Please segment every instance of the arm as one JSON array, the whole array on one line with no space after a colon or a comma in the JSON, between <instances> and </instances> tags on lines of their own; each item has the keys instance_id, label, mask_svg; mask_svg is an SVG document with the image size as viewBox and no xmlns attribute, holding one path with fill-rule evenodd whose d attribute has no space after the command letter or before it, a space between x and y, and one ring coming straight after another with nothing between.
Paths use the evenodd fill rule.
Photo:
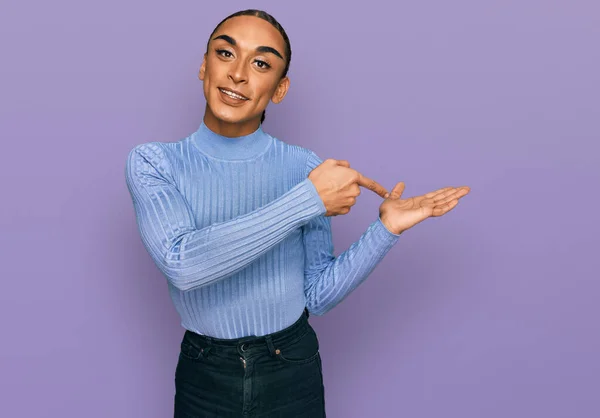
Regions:
<instances>
[{"instance_id":1,"label":"arm","mask_svg":"<svg viewBox=\"0 0 600 418\"><path fill-rule=\"evenodd\" d=\"M171 172L171 168L160 143L149 143L137 146L129 154L126 166L126 182L132 198L139 230L143 243L158 267L172 284L180 290L188 290L212 283L238 272L286 238L289 234L312 218L327 211L315 187L308 178L277 199L253 211L224 222L215 223L201 229L196 228L194 217L186 201L175 186Z\"/></svg>"},{"instance_id":2,"label":"arm","mask_svg":"<svg viewBox=\"0 0 600 418\"><path fill-rule=\"evenodd\" d=\"M397 241L399 236L389 231L383 224L380 218L369 226L361 238L336 258L333 254L333 248L331 228L331 219L324 216L317 216L302 227L305 252L305 292L308 310L315 315L322 315L337 305L364 281ZM314 154L309 160L309 171L321 163L318 157Z\"/></svg>"}]
</instances>

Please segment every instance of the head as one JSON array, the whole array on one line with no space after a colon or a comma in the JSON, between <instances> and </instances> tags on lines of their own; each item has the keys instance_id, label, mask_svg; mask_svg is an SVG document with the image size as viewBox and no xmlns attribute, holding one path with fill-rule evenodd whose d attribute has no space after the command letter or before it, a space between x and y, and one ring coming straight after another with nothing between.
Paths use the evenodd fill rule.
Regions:
<instances>
[{"instance_id":1,"label":"head","mask_svg":"<svg viewBox=\"0 0 600 418\"><path fill-rule=\"evenodd\" d=\"M287 93L289 86L288 72L291 59L291 48L289 38L279 23L268 13L258 10L245 10L230 15L218 24L209 37L207 48L199 73L199 79L203 81L203 89L207 104L204 120L208 127L222 131L237 132L241 135L255 131L265 118L265 110L270 102L277 104L283 100Z\"/></svg>"}]
</instances>

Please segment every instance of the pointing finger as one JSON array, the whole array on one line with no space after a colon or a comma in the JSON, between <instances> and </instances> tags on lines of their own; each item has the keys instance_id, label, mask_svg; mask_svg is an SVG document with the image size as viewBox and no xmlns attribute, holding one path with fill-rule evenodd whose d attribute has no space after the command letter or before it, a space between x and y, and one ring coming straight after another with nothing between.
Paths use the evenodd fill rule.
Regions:
<instances>
[{"instance_id":1,"label":"pointing finger","mask_svg":"<svg viewBox=\"0 0 600 418\"><path fill-rule=\"evenodd\" d=\"M379 195L384 198L388 192L387 191L382 185L375 181L358 173L359 177L357 183L361 186L368 188L368 189L373 191Z\"/></svg>"}]
</instances>

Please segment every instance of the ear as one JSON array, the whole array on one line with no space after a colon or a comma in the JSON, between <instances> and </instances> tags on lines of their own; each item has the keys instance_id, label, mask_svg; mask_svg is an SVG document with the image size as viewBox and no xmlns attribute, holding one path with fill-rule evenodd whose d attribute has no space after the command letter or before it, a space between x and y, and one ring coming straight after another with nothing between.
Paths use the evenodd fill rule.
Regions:
<instances>
[{"instance_id":1,"label":"ear","mask_svg":"<svg viewBox=\"0 0 600 418\"><path fill-rule=\"evenodd\" d=\"M204 80L206 67L206 59L207 55L205 54L204 54L202 63L199 71L198 78L202 81Z\"/></svg>"},{"instance_id":2,"label":"ear","mask_svg":"<svg viewBox=\"0 0 600 418\"><path fill-rule=\"evenodd\" d=\"M279 82L274 94L273 93L272 99L271 99L273 103L277 104L281 102L283 100L287 93L289 88L290 82L289 78L287 76L282 78Z\"/></svg>"}]
</instances>

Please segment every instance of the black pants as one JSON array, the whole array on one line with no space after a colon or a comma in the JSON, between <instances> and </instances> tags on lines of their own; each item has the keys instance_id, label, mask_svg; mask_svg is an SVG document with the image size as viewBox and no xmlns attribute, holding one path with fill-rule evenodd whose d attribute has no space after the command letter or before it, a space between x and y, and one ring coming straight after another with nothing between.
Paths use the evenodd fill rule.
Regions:
<instances>
[{"instance_id":1,"label":"black pants","mask_svg":"<svg viewBox=\"0 0 600 418\"><path fill-rule=\"evenodd\" d=\"M324 390L318 339L314 330L308 322L308 313L306 309L299 319L287 329L261 337L246 337L239 339L217 339L186 331L181 344L181 349L175 375L176 392L174 406L175 418L234 417L257 417L264 418L279 417L292 418L297 417L316 418L325 417Z\"/></svg>"}]
</instances>

